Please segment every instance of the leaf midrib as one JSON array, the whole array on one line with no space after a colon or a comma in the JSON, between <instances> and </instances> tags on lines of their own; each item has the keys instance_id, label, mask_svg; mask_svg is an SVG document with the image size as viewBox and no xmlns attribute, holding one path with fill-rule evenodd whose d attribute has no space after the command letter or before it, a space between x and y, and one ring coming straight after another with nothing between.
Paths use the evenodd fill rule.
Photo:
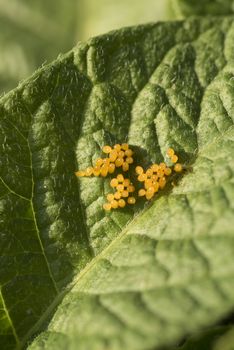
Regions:
<instances>
[{"instance_id":1,"label":"leaf midrib","mask_svg":"<svg viewBox=\"0 0 234 350\"><path fill-rule=\"evenodd\" d=\"M12 330L14 336L16 341L16 346L19 347L20 345L20 341L18 337L17 333L11 318L9 314L8 310L5 304L5 301L2 294L2 285L0 288L0 297L2 301L3 308L5 312L7 318Z\"/></svg>"}]
</instances>

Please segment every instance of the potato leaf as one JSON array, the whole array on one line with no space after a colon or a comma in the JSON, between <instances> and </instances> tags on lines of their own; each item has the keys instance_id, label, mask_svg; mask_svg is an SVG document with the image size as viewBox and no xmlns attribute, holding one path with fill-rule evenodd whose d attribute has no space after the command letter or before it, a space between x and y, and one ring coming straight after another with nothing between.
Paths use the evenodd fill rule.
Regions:
<instances>
[{"instance_id":1,"label":"potato leaf","mask_svg":"<svg viewBox=\"0 0 234 350\"><path fill-rule=\"evenodd\" d=\"M149 349L172 344L187 334L213 324L232 309L234 301L234 231L234 181L234 140L233 117L234 75L233 52L234 24L231 18L190 19L185 21L151 24L118 30L80 44L69 53L40 70L16 89L0 100L0 198L0 238L1 256L0 281L1 323L0 346L5 349L23 346L34 334L40 334L28 348L33 349ZM127 141L135 148L136 162L146 166L153 161L162 161L168 147L172 145L188 169L175 187L165 191L148 205L141 204L106 214L102 208L105 194L110 191L108 179L94 178L77 179L73 171L84 168L100 155L103 144Z\"/></svg>"}]
</instances>

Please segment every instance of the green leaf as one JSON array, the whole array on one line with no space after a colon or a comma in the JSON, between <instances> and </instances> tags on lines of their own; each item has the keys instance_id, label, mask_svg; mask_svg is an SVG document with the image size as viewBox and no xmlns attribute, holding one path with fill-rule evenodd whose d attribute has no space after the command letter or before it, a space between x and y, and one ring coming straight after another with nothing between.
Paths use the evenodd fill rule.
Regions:
<instances>
[{"instance_id":1,"label":"green leaf","mask_svg":"<svg viewBox=\"0 0 234 350\"><path fill-rule=\"evenodd\" d=\"M61 0L57 1L53 0L43 3L39 0L31 0L30 2L21 0L0 0L0 50L0 94L4 93L17 86L19 81L27 77L41 65L51 61L62 51L66 52L76 43L77 39L81 40L85 40L90 37L107 31L128 25L135 25L143 22L161 20L170 18L168 11L168 1L162 0L147 0L137 3L133 0L109 0L107 5L106 0L94 1L96 0L75 0L65 1Z\"/></svg>"},{"instance_id":2,"label":"green leaf","mask_svg":"<svg viewBox=\"0 0 234 350\"><path fill-rule=\"evenodd\" d=\"M24 0L0 0L0 62L0 93L5 92L16 86L20 80L27 77L42 64L53 59L62 51L66 52L75 44L76 38L76 17L77 19L76 6L77 0L64 1L62 0L52 0L48 1L32 0L28 1Z\"/></svg>"},{"instance_id":3,"label":"green leaf","mask_svg":"<svg viewBox=\"0 0 234 350\"><path fill-rule=\"evenodd\" d=\"M220 327L215 327L205 331L199 333L189 338L181 347L176 347L172 349L174 350L218 350L217 345L227 337L232 328L229 326L224 326ZM227 349L223 347L220 348L220 350L231 350L230 345L234 343L234 342L229 342Z\"/></svg>"},{"instance_id":4,"label":"green leaf","mask_svg":"<svg viewBox=\"0 0 234 350\"><path fill-rule=\"evenodd\" d=\"M214 349L215 350L233 350L234 348L234 330L233 326L230 330L225 333L222 337L218 338L218 339L215 344Z\"/></svg>"},{"instance_id":5,"label":"green leaf","mask_svg":"<svg viewBox=\"0 0 234 350\"><path fill-rule=\"evenodd\" d=\"M224 326L216 327L210 329L196 334L186 340L182 346L173 347L173 350L230 350L234 350L234 332L233 325ZM172 350L172 348L169 349Z\"/></svg>"},{"instance_id":6,"label":"green leaf","mask_svg":"<svg viewBox=\"0 0 234 350\"><path fill-rule=\"evenodd\" d=\"M210 15L219 16L230 15L234 13L233 0L201 0L203 1L195 0L170 0L171 9L173 13L177 18L181 18L191 16L196 16Z\"/></svg>"},{"instance_id":7,"label":"green leaf","mask_svg":"<svg viewBox=\"0 0 234 350\"><path fill-rule=\"evenodd\" d=\"M32 344L29 349L148 349L171 344L190 333L216 322L233 308L234 269L233 194L234 149L233 116L234 75L233 54L234 25L233 18L208 18L146 25L119 30L80 44L72 51L41 70L0 101L0 155L0 222L1 266L0 273L1 295L1 328L0 347L6 349L25 344L31 336L44 330ZM77 179L73 171L84 168L101 154L101 147L107 143L127 141L136 149L137 161L146 166L149 162L162 160L168 146L174 147L184 163L190 166L190 170L175 187L164 192L149 205L141 203L132 208L105 213L102 209L105 194L110 191L108 179L92 178Z\"/></svg>"},{"instance_id":8,"label":"green leaf","mask_svg":"<svg viewBox=\"0 0 234 350\"><path fill-rule=\"evenodd\" d=\"M98 0L100 1L92 0L78 0L78 30L80 39L85 40L95 35L102 34L110 30L117 29L125 26L134 25L155 21L171 19L170 10L170 0L146 0L142 1L128 0Z\"/></svg>"}]
</instances>

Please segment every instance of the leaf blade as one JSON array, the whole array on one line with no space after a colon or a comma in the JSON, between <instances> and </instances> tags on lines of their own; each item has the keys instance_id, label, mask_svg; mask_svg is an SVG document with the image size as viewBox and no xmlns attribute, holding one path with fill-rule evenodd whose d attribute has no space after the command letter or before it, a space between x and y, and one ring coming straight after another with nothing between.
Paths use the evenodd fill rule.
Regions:
<instances>
[{"instance_id":1,"label":"leaf blade","mask_svg":"<svg viewBox=\"0 0 234 350\"><path fill-rule=\"evenodd\" d=\"M233 273L232 257L233 235L230 223L232 216L232 174L233 130L231 126L232 112L230 79L233 74L231 45L233 34L232 18L216 20L211 18L159 24L126 29L93 39L39 72L24 85L2 100L3 116L14 124L23 136L29 139L33 156L34 205L36 209L40 237L59 290L58 297L49 291L43 291L37 319L33 320L34 327L24 325L21 336L23 340L46 320L50 306L67 292L48 329L35 343L35 347L43 345L57 348L78 343L80 347L94 349L107 343L110 348L143 348L165 344L216 320L229 310L233 302L229 280ZM193 172L183 178L177 188L164 194L142 213L142 206L106 216L101 209L102 195L110 189L98 179L78 183L74 176L76 163L83 168L100 154L100 147L108 141L120 141L128 134L130 144L136 145L136 150L148 155L143 160L144 164L161 158L169 144L176 148L184 161L193 165ZM25 176L15 170L8 151L6 159L14 176L10 177L1 170L9 184L28 199L32 193L31 182L22 187ZM15 211L18 216L30 218L30 234L35 233L35 222L26 199L17 198ZM20 152L20 161L26 166L30 164L26 145L26 152ZM209 132L209 112L220 127ZM17 320L27 308L11 311L17 325ZM76 273L78 277L75 285L62 290ZM34 310L36 306L30 294L26 302ZM195 317L188 321L186 316L189 309ZM219 100L225 95L225 112ZM13 282L17 277L17 264L12 276ZM25 283L22 290L27 293L29 286ZM31 289L36 293L38 280ZM24 138L16 134L24 147ZM18 299L11 288L11 297ZM33 263L35 269L43 264ZM19 208L26 202L24 211ZM33 174L27 169L30 179ZM1 191L6 194L4 184ZM141 213L132 221L136 213ZM38 238L35 243L38 251ZM55 340L58 333L60 341ZM143 113L145 124L141 120ZM155 128L156 134L150 134Z\"/></svg>"}]
</instances>

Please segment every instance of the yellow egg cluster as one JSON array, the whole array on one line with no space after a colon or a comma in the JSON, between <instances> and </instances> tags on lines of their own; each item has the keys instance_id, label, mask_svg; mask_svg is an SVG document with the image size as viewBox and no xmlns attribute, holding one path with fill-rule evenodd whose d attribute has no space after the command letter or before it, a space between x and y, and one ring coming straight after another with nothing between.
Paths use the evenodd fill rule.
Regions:
<instances>
[{"instance_id":1,"label":"yellow egg cluster","mask_svg":"<svg viewBox=\"0 0 234 350\"><path fill-rule=\"evenodd\" d=\"M133 151L130 149L128 144L125 143L121 144L115 144L113 148L107 145L102 148L102 151L109 156L105 158L98 158L95 162L95 167L89 167L83 171L78 171L74 174L79 177L88 176L94 175L92 176L100 176L105 177L109 174L113 174L117 168L121 169L125 172L129 170L129 165L134 162L133 157Z\"/></svg>"},{"instance_id":2,"label":"yellow egg cluster","mask_svg":"<svg viewBox=\"0 0 234 350\"><path fill-rule=\"evenodd\" d=\"M110 182L110 186L116 190L115 193L111 193L107 194L107 200L108 202L103 205L103 208L108 211L112 209L122 208L126 206L126 202L129 204L135 204L136 200L132 195L132 194L135 190L135 188L131 182L130 179L126 178L121 174L118 174L116 178L113 178Z\"/></svg>"},{"instance_id":3,"label":"yellow egg cluster","mask_svg":"<svg viewBox=\"0 0 234 350\"><path fill-rule=\"evenodd\" d=\"M167 151L167 156L170 158L171 162L175 164L174 167L174 171L178 173L182 172L183 168L181 164L176 162L178 161L178 157L175 153L174 149L170 148Z\"/></svg>"},{"instance_id":4,"label":"yellow egg cluster","mask_svg":"<svg viewBox=\"0 0 234 350\"><path fill-rule=\"evenodd\" d=\"M175 153L174 149L170 148L167 151L167 156L170 160L171 167L164 162L152 164L146 171L140 166L136 166L135 171L137 175L137 179L139 182L144 184L144 188L139 189L138 194L139 197L144 197L149 201L157 192L165 187L169 176L174 172L178 173L182 172L183 168L181 164L178 161L178 157ZM126 143L120 144L116 144L112 147L108 145L104 146L101 150L109 156L105 158L98 158L95 162L95 167L89 167L83 171L78 171L74 174L79 177L88 176L100 176L105 177L109 174L113 174L117 170L125 172L129 170L129 166L134 162L133 157L133 152ZM128 204L136 204L136 198L132 195L135 191L135 187L129 178L126 178L120 173L110 181L110 185L116 192L107 194L107 201L103 206L104 210L109 211L112 209L123 208Z\"/></svg>"},{"instance_id":5,"label":"yellow egg cluster","mask_svg":"<svg viewBox=\"0 0 234 350\"><path fill-rule=\"evenodd\" d=\"M157 163L155 163L144 172L143 168L139 166L136 167L136 172L138 175L138 181L143 182L144 184L144 189L140 189L138 193L139 197L145 196L147 200L150 200L159 190L164 188L167 182L166 177L170 175L172 171L171 168L167 167L165 163L155 164Z\"/></svg>"},{"instance_id":6,"label":"yellow egg cluster","mask_svg":"<svg viewBox=\"0 0 234 350\"><path fill-rule=\"evenodd\" d=\"M136 174L139 176L137 178L139 182L143 182L145 187L138 191L138 196L141 197L145 196L147 200L150 200L158 191L166 186L167 181L167 177L172 174L172 169L166 165L167 164L163 162L159 164L152 164L144 173L144 169L140 166L135 167ZM172 163L176 163L174 166L174 172L182 172L182 165L179 163L177 163L178 157L172 148L167 149L167 155L170 159Z\"/></svg>"}]
</instances>

